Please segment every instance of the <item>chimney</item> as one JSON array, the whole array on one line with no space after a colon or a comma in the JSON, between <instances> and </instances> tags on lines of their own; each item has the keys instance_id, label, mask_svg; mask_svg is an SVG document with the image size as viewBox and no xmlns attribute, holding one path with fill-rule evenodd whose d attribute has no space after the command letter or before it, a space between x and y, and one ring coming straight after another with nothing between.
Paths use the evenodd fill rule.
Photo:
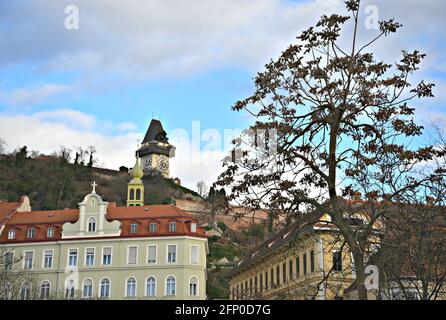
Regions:
<instances>
[{"instance_id":1,"label":"chimney","mask_svg":"<svg viewBox=\"0 0 446 320\"><path fill-rule=\"evenodd\" d=\"M22 196L20 200L20 206L15 210L18 212L31 212L31 208L30 201L29 197L25 195L26 196Z\"/></svg>"}]
</instances>

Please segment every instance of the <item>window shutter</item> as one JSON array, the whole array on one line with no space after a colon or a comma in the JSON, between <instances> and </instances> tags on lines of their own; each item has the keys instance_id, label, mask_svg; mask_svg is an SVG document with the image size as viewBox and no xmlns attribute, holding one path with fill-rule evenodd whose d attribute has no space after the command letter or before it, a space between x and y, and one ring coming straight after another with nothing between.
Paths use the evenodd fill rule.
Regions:
<instances>
[{"instance_id":1,"label":"window shutter","mask_svg":"<svg viewBox=\"0 0 446 320\"><path fill-rule=\"evenodd\" d=\"M128 263L131 264L136 264L137 260L137 247L129 247L129 258Z\"/></svg>"},{"instance_id":2,"label":"window shutter","mask_svg":"<svg viewBox=\"0 0 446 320\"><path fill-rule=\"evenodd\" d=\"M196 264L198 264L198 247L196 246L192 246L191 249L191 263Z\"/></svg>"}]
</instances>

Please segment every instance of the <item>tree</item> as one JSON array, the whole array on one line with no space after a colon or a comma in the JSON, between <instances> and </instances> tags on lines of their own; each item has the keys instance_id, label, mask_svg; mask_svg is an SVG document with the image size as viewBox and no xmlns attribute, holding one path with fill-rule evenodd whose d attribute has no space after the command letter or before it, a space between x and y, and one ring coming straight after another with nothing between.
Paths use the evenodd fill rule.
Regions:
<instances>
[{"instance_id":1,"label":"tree","mask_svg":"<svg viewBox=\"0 0 446 320\"><path fill-rule=\"evenodd\" d=\"M200 180L202 181L197 182L197 193L202 197L204 197L205 196L207 191L207 187L204 181Z\"/></svg>"},{"instance_id":2,"label":"tree","mask_svg":"<svg viewBox=\"0 0 446 320\"><path fill-rule=\"evenodd\" d=\"M89 161L87 166L90 168L94 166L92 165L97 162L96 161L93 157L94 153L96 152L96 148L94 146L90 146L88 147L89 157Z\"/></svg>"},{"instance_id":3,"label":"tree","mask_svg":"<svg viewBox=\"0 0 446 320\"><path fill-rule=\"evenodd\" d=\"M423 128L413 121L414 107L409 104L413 99L433 97L432 91L433 85L422 81L415 86L410 83L414 73L425 56L418 51L409 52L403 51L400 61L394 64L376 60L372 52L374 43L396 32L402 26L393 19L379 22L379 33L364 44L359 43L358 29L360 6L360 0L347 0L345 5L350 16L336 15L322 16L316 26L310 28L297 37L299 42L288 47L277 60L268 63L265 70L255 77L255 92L249 97L235 103L232 110L249 112L256 120L246 137L235 139L233 156L226 159L224 172L220 175L217 184L232 187L230 201L241 201L244 205L259 209L268 208L276 214L298 215L302 212L327 212L338 229L353 257L358 286L358 299L367 299L364 281L371 236L375 234L380 217L390 212L374 204L384 201L397 202L404 198L404 193L433 178L433 174L423 177L417 176L413 169L424 161L432 160L437 154L432 146L414 147L410 139L421 135ZM359 226L352 224L340 197L354 197L359 192L369 200L369 215L361 217L364 223ZM275 151L264 147L264 157L259 159L257 144L260 129L275 133ZM342 45L340 38L347 35L348 20L352 22L352 32L348 46ZM239 151L245 144L254 145L257 155L247 149Z\"/></svg>"},{"instance_id":4,"label":"tree","mask_svg":"<svg viewBox=\"0 0 446 320\"><path fill-rule=\"evenodd\" d=\"M5 151L6 142L1 138L0 139L0 154L3 154Z\"/></svg>"}]
</instances>

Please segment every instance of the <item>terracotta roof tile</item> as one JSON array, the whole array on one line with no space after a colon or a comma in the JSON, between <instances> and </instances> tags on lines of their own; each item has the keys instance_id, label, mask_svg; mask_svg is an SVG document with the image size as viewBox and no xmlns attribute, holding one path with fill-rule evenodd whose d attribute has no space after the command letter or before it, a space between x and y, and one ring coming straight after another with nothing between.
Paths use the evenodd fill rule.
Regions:
<instances>
[{"instance_id":1,"label":"terracotta roof tile","mask_svg":"<svg viewBox=\"0 0 446 320\"><path fill-rule=\"evenodd\" d=\"M8 225L29 224L49 224L56 223L73 222L77 220L79 215L79 209L66 209L62 210L42 211L18 212L14 214L8 222Z\"/></svg>"},{"instance_id":2,"label":"terracotta roof tile","mask_svg":"<svg viewBox=\"0 0 446 320\"><path fill-rule=\"evenodd\" d=\"M20 202L0 202L0 225L7 219L9 215L13 212L20 206Z\"/></svg>"},{"instance_id":3,"label":"terracotta roof tile","mask_svg":"<svg viewBox=\"0 0 446 320\"><path fill-rule=\"evenodd\" d=\"M120 219L159 218L191 217L192 219L192 216L184 211L172 205L147 205L149 206L129 207L108 207L107 218L120 220Z\"/></svg>"}]
</instances>

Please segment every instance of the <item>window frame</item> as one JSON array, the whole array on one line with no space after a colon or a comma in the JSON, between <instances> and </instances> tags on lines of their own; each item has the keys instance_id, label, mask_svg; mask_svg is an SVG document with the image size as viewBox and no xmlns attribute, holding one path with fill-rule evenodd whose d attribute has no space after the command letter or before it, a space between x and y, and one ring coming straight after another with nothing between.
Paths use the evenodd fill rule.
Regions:
<instances>
[{"instance_id":1,"label":"window frame","mask_svg":"<svg viewBox=\"0 0 446 320\"><path fill-rule=\"evenodd\" d=\"M199 280L197 276L193 275L189 277L189 288L188 292L189 296L194 297L198 297L199 295ZM191 288L192 282L191 282L194 277L196 281L195 286L195 294L191 294Z\"/></svg>"},{"instance_id":2,"label":"window frame","mask_svg":"<svg viewBox=\"0 0 446 320\"><path fill-rule=\"evenodd\" d=\"M177 221L169 221L168 232L171 233L176 233L177 231ZM171 226L174 226L174 228L171 228Z\"/></svg>"},{"instance_id":3,"label":"window frame","mask_svg":"<svg viewBox=\"0 0 446 320\"><path fill-rule=\"evenodd\" d=\"M55 230L53 229L56 229L52 226L50 226L47 228L46 237L49 238L54 238Z\"/></svg>"},{"instance_id":4,"label":"window frame","mask_svg":"<svg viewBox=\"0 0 446 320\"><path fill-rule=\"evenodd\" d=\"M15 228L11 228L9 229L8 230L8 240L15 240L16 238L16 230ZM11 236L12 233L12 238Z\"/></svg>"},{"instance_id":5,"label":"window frame","mask_svg":"<svg viewBox=\"0 0 446 320\"><path fill-rule=\"evenodd\" d=\"M145 284L145 297L156 297L157 295L157 279L155 275L148 275L150 276L146 277L144 284ZM152 295L147 294L149 293L147 289L148 289L148 280L150 279L153 278L154 280L154 294Z\"/></svg>"},{"instance_id":6,"label":"window frame","mask_svg":"<svg viewBox=\"0 0 446 320\"><path fill-rule=\"evenodd\" d=\"M85 278L82 282L82 299L92 299L94 296L94 282L92 278ZM91 289L90 296L85 296L85 283L86 281L90 281L91 283Z\"/></svg>"},{"instance_id":7,"label":"window frame","mask_svg":"<svg viewBox=\"0 0 446 320\"><path fill-rule=\"evenodd\" d=\"M158 260L158 245L156 244L150 244L146 246L146 264L150 265L157 264ZM150 250L149 252L150 247L155 247L155 260L154 262L150 262L149 260L149 256Z\"/></svg>"},{"instance_id":8,"label":"window frame","mask_svg":"<svg viewBox=\"0 0 446 320\"><path fill-rule=\"evenodd\" d=\"M113 246L104 246L102 247L101 262L101 266L112 266L113 260ZM105 249L107 249L110 248L110 263L106 264L104 264L104 253Z\"/></svg>"},{"instance_id":9,"label":"window frame","mask_svg":"<svg viewBox=\"0 0 446 320\"><path fill-rule=\"evenodd\" d=\"M40 289L39 296L41 300L50 300L51 287L52 287L50 280L43 280L42 282L41 280ZM42 293L43 285L45 282L48 283L48 296L46 297L42 297Z\"/></svg>"},{"instance_id":10,"label":"window frame","mask_svg":"<svg viewBox=\"0 0 446 320\"><path fill-rule=\"evenodd\" d=\"M34 268L34 264L35 250L25 250L27 251L23 251L23 263L22 268L25 270L33 270ZM26 264L26 253L28 253L28 252L32 253L31 266L30 268L25 268Z\"/></svg>"},{"instance_id":11,"label":"window frame","mask_svg":"<svg viewBox=\"0 0 446 320\"><path fill-rule=\"evenodd\" d=\"M75 268L79 266L79 248L68 248L67 251L67 264L66 264L68 268ZM70 254L70 250L76 250L76 264L74 265L70 265L70 259L71 255Z\"/></svg>"},{"instance_id":12,"label":"window frame","mask_svg":"<svg viewBox=\"0 0 446 320\"><path fill-rule=\"evenodd\" d=\"M106 299L111 297L111 286L112 282L111 282L110 278L106 277L104 277L100 279L99 284L98 298L102 299ZM108 282L108 295L106 296L102 296L102 282L105 280L109 281Z\"/></svg>"},{"instance_id":13,"label":"window frame","mask_svg":"<svg viewBox=\"0 0 446 320\"><path fill-rule=\"evenodd\" d=\"M128 245L127 248L127 265L138 265L138 245ZM132 248L136 248L135 259L135 263L130 263L130 249Z\"/></svg>"},{"instance_id":14,"label":"window frame","mask_svg":"<svg viewBox=\"0 0 446 320\"><path fill-rule=\"evenodd\" d=\"M197 245L192 245L191 243L190 248L190 264L195 265L199 265L199 246ZM196 250L196 262L193 262L192 259L192 249L195 248L196 248L197 252Z\"/></svg>"},{"instance_id":15,"label":"window frame","mask_svg":"<svg viewBox=\"0 0 446 320\"><path fill-rule=\"evenodd\" d=\"M177 264L178 261L177 256L177 244L167 244L166 247L166 264ZM169 247L170 247L173 246L175 247L175 261L171 262L169 262Z\"/></svg>"},{"instance_id":16,"label":"window frame","mask_svg":"<svg viewBox=\"0 0 446 320\"><path fill-rule=\"evenodd\" d=\"M97 232L97 221L95 217L94 216L90 216L87 221L87 232L89 233L93 233ZM90 230L90 226L92 225L93 226L93 230ZM93 220L94 222L92 223L89 221Z\"/></svg>"},{"instance_id":17,"label":"window frame","mask_svg":"<svg viewBox=\"0 0 446 320\"><path fill-rule=\"evenodd\" d=\"M36 228L33 226L31 226L27 228L26 237L28 239L34 239L36 234ZM30 236L30 231L32 234L32 236Z\"/></svg>"},{"instance_id":18,"label":"window frame","mask_svg":"<svg viewBox=\"0 0 446 320\"><path fill-rule=\"evenodd\" d=\"M165 279L165 290L164 295L167 296L176 296L177 294L177 289L176 291L177 284L176 277L173 275L167 275ZM173 278L174 281L173 294L168 294L168 282L169 278Z\"/></svg>"},{"instance_id":19,"label":"window frame","mask_svg":"<svg viewBox=\"0 0 446 320\"><path fill-rule=\"evenodd\" d=\"M94 247L86 247L84 251L84 267L94 267L95 265L96 252L96 248ZM87 264L88 251L89 249L91 250L92 248L93 252L93 263L91 265Z\"/></svg>"},{"instance_id":20,"label":"window frame","mask_svg":"<svg viewBox=\"0 0 446 320\"><path fill-rule=\"evenodd\" d=\"M44 249L42 252L42 269L52 269L54 264L54 249ZM45 260L46 256L45 253L49 251L51 251L51 266L47 267L46 265L45 267L46 258Z\"/></svg>"},{"instance_id":21,"label":"window frame","mask_svg":"<svg viewBox=\"0 0 446 320\"><path fill-rule=\"evenodd\" d=\"M137 281L135 276L130 276L126 278L125 283L125 298L136 298L137 296ZM129 286L129 280L130 280L133 279L134 283L134 295L130 296L129 295L129 290L128 284Z\"/></svg>"}]
</instances>

